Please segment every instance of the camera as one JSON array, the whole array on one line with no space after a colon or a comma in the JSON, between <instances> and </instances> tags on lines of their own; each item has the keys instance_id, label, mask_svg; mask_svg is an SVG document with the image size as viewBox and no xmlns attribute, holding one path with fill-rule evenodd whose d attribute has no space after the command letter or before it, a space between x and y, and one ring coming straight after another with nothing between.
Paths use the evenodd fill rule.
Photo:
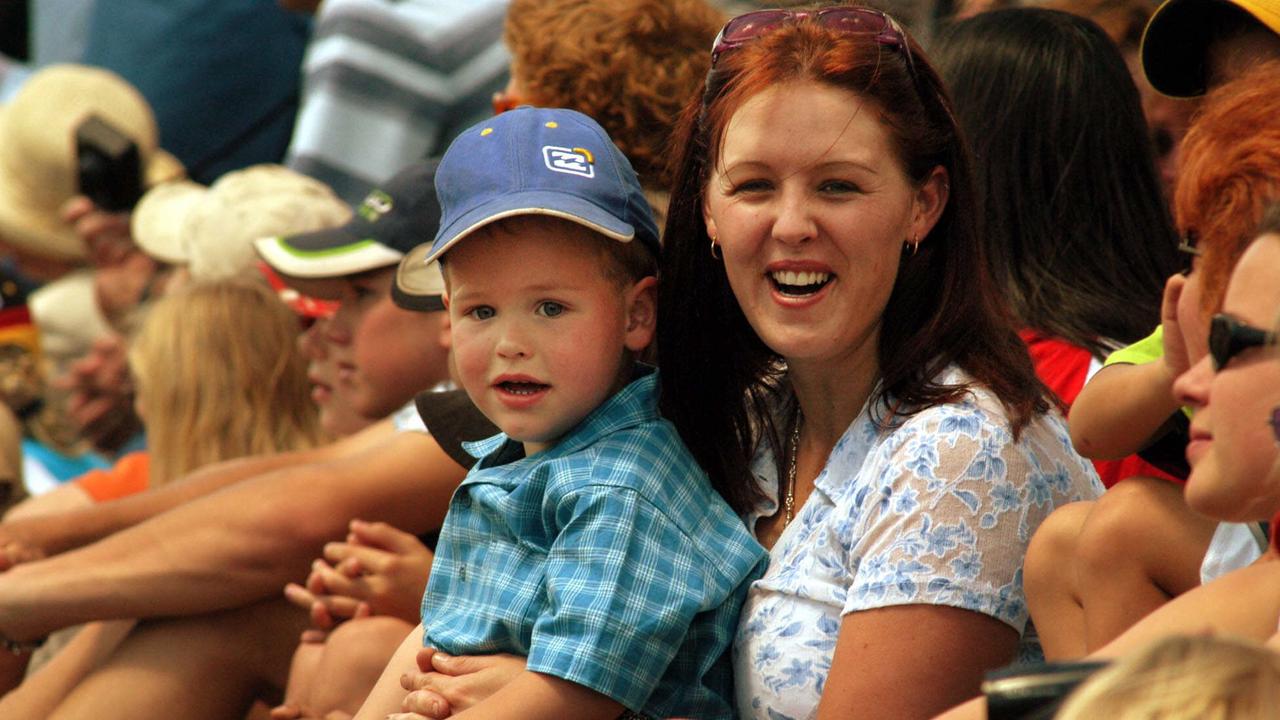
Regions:
<instances>
[{"instance_id":1,"label":"camera","mask_svg":"<svg viewBox=\"0 0 1280 720\"><path fill-rule=\"evenodd\" d=\"M130 211L142 195L141 167L138 148L135 142L115 127L97 116L90 116L77 127L76 134L77 167L80 193L91 199L99 208L111 212Z\"/></svg>"}]
</instances>

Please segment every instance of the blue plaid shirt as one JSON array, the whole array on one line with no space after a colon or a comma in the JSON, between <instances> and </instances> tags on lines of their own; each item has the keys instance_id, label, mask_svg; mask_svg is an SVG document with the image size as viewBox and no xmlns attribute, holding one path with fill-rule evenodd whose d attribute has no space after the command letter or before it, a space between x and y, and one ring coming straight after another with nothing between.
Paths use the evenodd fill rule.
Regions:
<instances>
[{"instance_id":1,"label":"blue plaid shirt","mask_svg":"<svg viewBox=\"0 0 1280 720\"><path fill-rule=\"evenodd\" d=\"M502 434L467 447L482 459L452 498L422 606L425 644L453 654L515 653L528 656L528 669L584 685L650 717L729 718L733 716L730 647L747 587L764 569L768 557L727 504L715 492L670 423L657 416L655 374L634 381L600 407L550 449L525 459L518 444Z\"/></svg>"}]
</instances>

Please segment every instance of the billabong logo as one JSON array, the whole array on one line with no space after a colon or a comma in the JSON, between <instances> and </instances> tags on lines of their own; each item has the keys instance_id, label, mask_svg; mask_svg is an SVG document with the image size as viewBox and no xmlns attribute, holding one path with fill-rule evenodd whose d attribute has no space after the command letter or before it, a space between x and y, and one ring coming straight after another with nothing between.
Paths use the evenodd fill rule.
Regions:
<instances>
[{"instance_id":1,"label":"billabong logo","mask_svg":"<svg viewBox=\"0 0 1280 720\"><path fill-rule=\"evenodd\" d=\"M591 152L584 148L570 148L551 146L543 146L544 161L548 169L557 172L590 178L594 178L594 158Z\"/></svg>"}]
</instances>

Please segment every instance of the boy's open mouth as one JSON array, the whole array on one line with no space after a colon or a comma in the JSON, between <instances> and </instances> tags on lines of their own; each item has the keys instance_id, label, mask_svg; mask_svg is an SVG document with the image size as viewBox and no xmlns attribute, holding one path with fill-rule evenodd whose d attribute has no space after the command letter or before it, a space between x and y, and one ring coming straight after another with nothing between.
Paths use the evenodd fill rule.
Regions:
<instances>
[{"instance_id":1,"label":"boy's open mouth","mask_svg":"<svg viewBox=\"0 0 1280 720\"><path fill-rule=\"evenodd\" d=\"M505 392L515 395L529 396L544 390L550 386L545 384L533 382L521 381L503 381L496 384L498 388Z\"/></svg>"},{"instance_id":2,"label":"boy's open mouth","mask_svg":"<svg viewBox=\"0 0 1280 720\"><path fill-rule=\"evenodd\" d=\"M831 281L833 275L829 272L780 270L769 273L769 277L776 290L783 295L793 297L803 297L817 293Z\"/></svg>"}]
</instances>

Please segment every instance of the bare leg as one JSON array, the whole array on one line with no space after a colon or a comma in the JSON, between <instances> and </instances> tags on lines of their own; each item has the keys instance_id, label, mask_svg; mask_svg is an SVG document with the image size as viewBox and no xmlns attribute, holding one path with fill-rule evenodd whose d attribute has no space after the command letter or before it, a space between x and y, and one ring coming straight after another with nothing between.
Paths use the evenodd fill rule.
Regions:
<instances>
[{"instance_id":1,"label":"bare leg","mask_svg":"<svg viewBox=\"0 0 1280 720\"><path fill-rule=\"evenodd\" d=\"M1080 657L1086 655L1086 637L1084 609L1081 602L1077 572L1077 545L1087 517L1093 508L1094 502L1075 502L1054 511L1038 528L1029 545L1024 565L1024 585L1028 606L1046 658L1052 660Z\"/></svg>"},{"instance_id":2,"label":"bare leg","mask_svg":"<svg viewBox=\"0 0 1280 720\"><path fill-rule=\"evenodd\" d=\"M317 716L322 717L335 710L353 714L358 711L397 649L413 628L412 624L394 617L380 616L347 621L332 632L324 646L324 653L311 686L308 708Z\"/></svg>"},{"instance_id":3,"label":"bare leg","mask_svg":"<svg viewBox=\"0 0 1280 720\"><path fill-rule=\"evenodd\" d=\"M54 720L145 720L180 717L186 720L242 720L257 696L283 688L291 651L301 630L307 626L306 614L282 599L215 613L141 623L112 656L82 681L51 716Z\"/></svg>"},{"instance_id":4,"label":"bare leg","mask_svg":"<svg viewBox=\"0 0 1280 720\"><path fill-rule=\"evenodd\" d=\"M1088 651L1093 651L1109 642L1140 619L1172 598L1199 585L1199 568L1217 523L1191 511L1182 499L1182 487L1159 479L1136 477L1124 480L1111 488L1098 500L1083 527L1079 542L1079 579L1084 611Z\"/></svg>"}]
</instances>

